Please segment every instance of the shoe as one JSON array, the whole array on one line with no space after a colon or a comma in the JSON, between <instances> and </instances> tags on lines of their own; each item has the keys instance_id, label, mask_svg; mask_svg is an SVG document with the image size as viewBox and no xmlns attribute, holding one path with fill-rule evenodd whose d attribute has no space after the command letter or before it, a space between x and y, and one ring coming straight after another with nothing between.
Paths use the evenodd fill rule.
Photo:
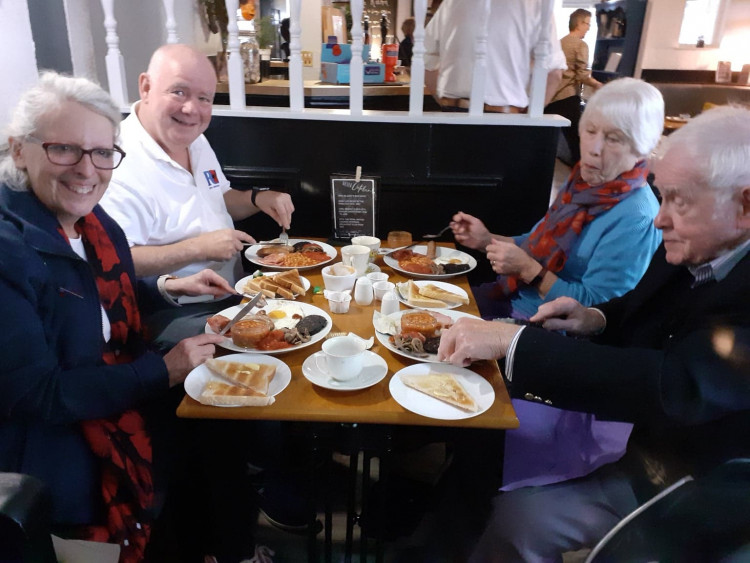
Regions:
<instances>
[{"instance_id":1,"label":"shoe","mask_svg":"<svg viewBox=\"0 0 750 563\"><path fill-rule=\"evenodd\" d=\"M293 481L287 482L274 480L270 482L255 486L254 491L258 508L269 523L286 532L301 534L306 534L310 531L311 519L306 495L300 491ZM322 530L322 524L319 520L315 520L314 527L315 535Z\"/></svg>"}]
</instances>

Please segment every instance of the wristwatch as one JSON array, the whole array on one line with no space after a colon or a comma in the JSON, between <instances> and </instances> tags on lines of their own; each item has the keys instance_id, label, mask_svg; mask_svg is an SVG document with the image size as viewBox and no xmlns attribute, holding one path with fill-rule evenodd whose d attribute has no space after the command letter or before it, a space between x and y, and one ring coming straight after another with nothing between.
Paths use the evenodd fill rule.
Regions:
<instances>
[{"instance_id":1,"label":"wristwatch","mask_svg":"<svg viewBox=\"0 0 750 563\"><path fill-rule=\"evenodd\" d=\"M541 270L537 274L527 285L534 287L538 287L542 282L544 277L548 270L544 265Z\"/></svg>"},{"instance_id":2,"label":"wristwatch","mask_svg":"<svg viewBox=\"0 0 750 563\"><path fill-rule=\"evenodd\" d=\"M251 202L255 207L259 207L256 203L256 198L259 192L262 192L267 191L271 189L270 187L253 187L252 189Z\"/></svg>"}]
</instances>

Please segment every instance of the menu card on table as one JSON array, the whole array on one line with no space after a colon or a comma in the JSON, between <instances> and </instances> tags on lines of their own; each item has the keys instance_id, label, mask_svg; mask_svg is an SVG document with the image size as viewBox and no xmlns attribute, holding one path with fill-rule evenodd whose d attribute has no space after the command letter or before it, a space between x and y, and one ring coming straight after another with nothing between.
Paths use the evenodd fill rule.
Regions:
<instances>
[{"instance_id":1,"label":"menu card on table","mask_svg":"<svg viewBox=\"0 0 750 563\"><path fill-rule=\"evenodd\" d=\"M376 209L378 189L378 177L362 176L358 178L352 175L335 174L331 176L331 188L333 223L333 239L342 241L363 235L375 236L376 226Z\"/></svg>"}]
</instances>

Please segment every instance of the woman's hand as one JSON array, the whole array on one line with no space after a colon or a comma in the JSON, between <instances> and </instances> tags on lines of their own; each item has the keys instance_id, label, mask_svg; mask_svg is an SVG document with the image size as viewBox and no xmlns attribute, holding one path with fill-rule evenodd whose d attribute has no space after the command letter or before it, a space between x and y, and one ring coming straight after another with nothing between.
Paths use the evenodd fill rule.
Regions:
<instances>
[{"instance_id":1,"label":"woman's hand","mask_svg":"<svg viewBox=\"0 0 750 563\"><path fill-rule=\"evenodd\" d=\"M486 359L497 359L505 357L508 348L513 338L522 327L508 323L487 321L477 319L459 318L453 326L442 332L438 352L438 360L447 361L457 366L467 366L475 360Z\"/></svg>"},{"instance_id":2,"label":"woman's hand","mask_svg":"<svg viewBox=\"0 0 750 563\"><path fill-rule=\"evenodd\" d=\"M513 242L509 242L493 238L491 243L486 247L487 257L490 261L493 271L500 275L515 275L525 282L532 280L540 271L541 265Z\"/></svg>"},{"instance_id":3,"label":"woman's hand","mask_svg":"<svg viewBox=\"0 0 750 563\"><path fill-rule=\"evenodd\" d=\"M528 320L532 322L542 322L544 328L550 330L561 330L566 331L570 334L583 335L592 335L600 332L606 327L606 319L602 313L594 309L583 306L577 301L569 297L561 297L539 306L537 313Z\"/></svg>"},{"instance_id":4,"label":"woman's hand","mask_svg":"<svg viewBox=\"0 0 750 563\"><path fill-rule=\"evenodd\" d=\"M222 277L214 271L210 269L205 269L200 272L183 278L175 278L167 279L164 287L170 295L179 296L183 296L212 295L216 297L236 293L233 287Z\"/></svg>"},{"instance_id":5,"label":"woman's hand","mask_svg":"<svg viewBox=\"0 0 750 563\"><path fill-rule=\"evenodd\" d=\"M196 367L202 364L208 359L213 357L215 352L215 345L223 341L225 337L214 334L202 334L181 341L164 356L164 361L167 367L169 378L169 386L172 387L183 382L189 373Z\"/></svg>"},{"instance_id":6,"label":"woman's hand","mask_svg":"<svg viewBox=\"0 0 750 563\"><path fill-rule=\"evenodd\" d=\"M486 247L491 241L492 235L481 220L463 212L459 212L454 215L450 225L456 241L463 245L473 249L484 251Z\"/></svg>"}]
</instances>

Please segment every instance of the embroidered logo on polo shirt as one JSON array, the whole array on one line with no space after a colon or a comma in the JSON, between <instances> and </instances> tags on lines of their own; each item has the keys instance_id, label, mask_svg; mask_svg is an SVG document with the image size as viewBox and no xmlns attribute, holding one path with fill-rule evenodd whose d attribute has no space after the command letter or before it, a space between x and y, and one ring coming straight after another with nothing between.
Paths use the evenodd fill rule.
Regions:
<instances>
[{"instance_id":1,"label":"embroidered logo on polo shirt","mask_svg":"<svg viewBox=\"0 0 750 563\"><path fill-rule=\"evenodd\" d=\"M208 170L203 172L209 187L215 187L219 185L219 181L218 176L215 170Z\"/></svg>"}]
</instances>

